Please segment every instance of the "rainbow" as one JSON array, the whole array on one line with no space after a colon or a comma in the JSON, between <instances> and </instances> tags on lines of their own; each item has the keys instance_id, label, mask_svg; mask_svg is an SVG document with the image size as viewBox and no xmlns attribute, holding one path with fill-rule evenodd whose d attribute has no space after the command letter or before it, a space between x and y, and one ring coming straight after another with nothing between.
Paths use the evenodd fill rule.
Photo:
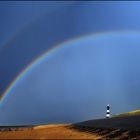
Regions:
<instances>
[{"instance_id":1,"label":"rainbow","mask_svg":"<svg viewBox=\"0 0 140 140\"><path fill-rule=\"evenodd\" d=\"M138 31L130 31L126 30L124 31L118 31L102 32L94 33L93 35L93 33L81 36L75 38L70 40L66 40L66 41L55 46L50 49L46 52L41 55L29 64L26 68L22 70L18 76L11 82L3 94L2 93L1 99L1 103L3 103L3 102L10 93L11 90L14 89L14 88L18 82L24 78L34 67L44 60L44 58L51 56L49 55L51 54L59 49L69 46L68 44L71 42L76 42L84 39L90 37L94 38L102 36L109 36L117 34L125 33L126 35L126 33L130 34L131 32L131 34L140 35L140 32Z\"/></svg>"}]
</instances>

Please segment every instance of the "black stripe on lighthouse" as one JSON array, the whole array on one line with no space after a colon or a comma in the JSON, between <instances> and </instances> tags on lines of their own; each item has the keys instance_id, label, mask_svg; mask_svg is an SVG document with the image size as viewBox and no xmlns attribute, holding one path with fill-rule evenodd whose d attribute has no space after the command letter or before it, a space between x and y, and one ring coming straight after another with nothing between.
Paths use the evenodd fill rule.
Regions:
<instances>
[{"instance_id":1,"label":"black stripe on lighthouse","mask_svg":"<svg viewBox=\"0 0 140 140\"><path fill-rule=\"evenodd\" d=\"M110 118L110 107L108 103L107 107L106 116L106 118Z\"/></svg>"}]
</instances>

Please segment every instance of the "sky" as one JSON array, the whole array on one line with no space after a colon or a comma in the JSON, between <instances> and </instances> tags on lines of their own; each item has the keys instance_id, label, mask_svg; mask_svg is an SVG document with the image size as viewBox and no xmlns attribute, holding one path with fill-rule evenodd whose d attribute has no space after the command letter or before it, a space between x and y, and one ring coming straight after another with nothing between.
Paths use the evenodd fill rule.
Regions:
<instances>
[{"instance_id":1,"label":"sky","mask_svg":"<svg viewBox=\"0 0 140 140\"><path fill-rule=\"evenodd\" d=\"M4 95L0 104L0 124L6 125L11 124L53 123L54 122L74 122L91 119L100 118L105 117L105 106L110 102L112 109L112 114L119 113L139 108L139 80L139 63L140 59L139 55L140 37L140 19L139 14L140 10L140 2L10 2L0 2L0 32L1 36L0 43L0 95ZM24 75L18 78L18 80L13 82L14 79L18 77L20 73L24 71L34 60L34 63ZM36 62L36 59L46 52L50 52ZM55 51L50 51L52 48ZM55 47L59 49L54 49Z\"/></svg>"}]
</instances>

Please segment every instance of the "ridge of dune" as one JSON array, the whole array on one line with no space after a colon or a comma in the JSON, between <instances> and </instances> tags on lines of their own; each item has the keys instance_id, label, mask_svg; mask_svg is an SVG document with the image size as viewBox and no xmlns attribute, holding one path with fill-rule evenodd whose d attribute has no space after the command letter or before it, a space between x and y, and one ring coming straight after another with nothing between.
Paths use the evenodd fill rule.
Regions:
<instances>
[{"instance_id":1,"label":"ridge of dune","mask_svg":"<svg viewBox=\"0 0 140 140\"><path fill-rule=\"evenodd\" d=\"M47 124L49 125L44 125L34 126L33 129L40 129L51 128L64 126L68 126L70 124Z\"/></svg>"}]
</instances>

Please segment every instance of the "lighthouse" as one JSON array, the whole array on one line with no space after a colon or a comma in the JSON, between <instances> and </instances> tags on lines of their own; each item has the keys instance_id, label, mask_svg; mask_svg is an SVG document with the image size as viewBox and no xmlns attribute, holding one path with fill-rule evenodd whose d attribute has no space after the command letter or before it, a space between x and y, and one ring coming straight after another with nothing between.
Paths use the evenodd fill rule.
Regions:
<instances>
[{"instance_id":1,"label":"lighthouse","mask_svg":"<svg viewBox=\"0 0 140 140\"><path fill-rule=\"evenodd\" d=\"M106 118L110 118L110 107L108 103L107 107L106 116Z\"/></svg>"}]
</instances>

